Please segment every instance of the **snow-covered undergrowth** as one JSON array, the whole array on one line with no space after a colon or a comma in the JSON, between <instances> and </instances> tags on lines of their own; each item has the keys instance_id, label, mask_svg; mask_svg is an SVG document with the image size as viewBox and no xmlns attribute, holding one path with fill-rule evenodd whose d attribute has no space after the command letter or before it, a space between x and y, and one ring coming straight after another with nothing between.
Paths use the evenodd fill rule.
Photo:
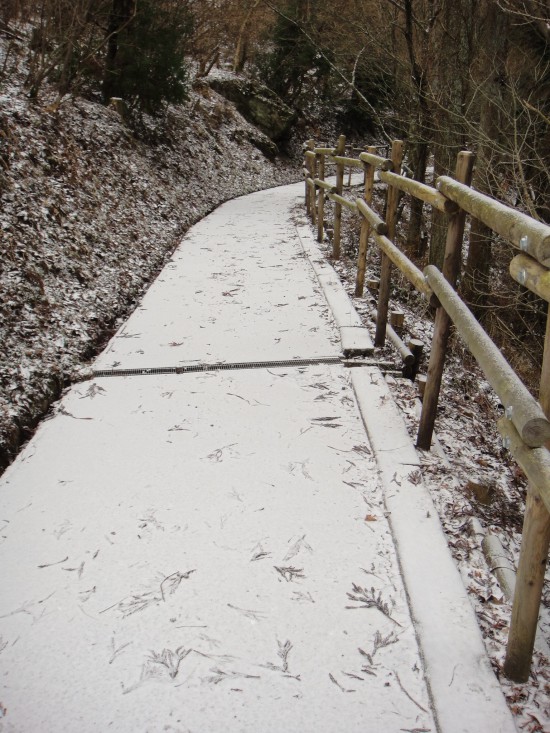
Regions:
<instances>
[{"instance_id":1,"label":"snow-covered undergrowth","mask_svg":"<svg viewBox=\"0 0 550 733\"><path fill-rule=\"evenodd\" d=\"M502 669L505 656L512 606L504 594L482 549L482 539L488 534L496 535L504 549L507 561L517 568L521 538L526 482L525 476L504 447L495 422L505 411L472 356L454 332L450 340L436 423L436 444L430 452L421 451L422 476L436 506L451 550L476 613L488 653L519 730L534 733L550 730L550 572L544 587L538 633L529 682L515 685L505 678ZM403 311L405 324L400 334L406 344L412 338L422 341L426 347L419 371L426 372L433 329L433 314L429 306L394 268L390 309ZM376 293L366 288L362 298L354 298L359 227L355 215L344 209L342 231L343 258L332 262L364 322L370 323L373 334L372 310L376 307ZM416 439L421 405L417 385L406 379L388 377L391 392L400 408L412 439ZM368 255L367 280L380 277L380 257L372 244ZM377 350L379 358L394 360L399 369L399 358L392 346ZM384 188L380 185L375 192L375 201L382 212ZM329 233L332 220L332 204L327 203L326 218ZM327 258L331 257L330 235L322 245ZM402 221L398 228L404 234Z\"/></svg>"},{"instance_id":2,"label":"snow-covered undergrowth","mask_svg":"<svg viewBox=\"0 0 550 733\"><path fill-rule=\"evenodd\" d=\"M39 418L86 359L94 355L151 282L187 228L226 199L296 179L300 175L299 166L269 161L250 140L261 141L262 135L238 114L234 107L204 84L196 84L186 106L170 109L164 123L148 121L155 129L156 141L147 143L134 135L115 110L82 98L65 99L56 112L50 104L55 97L46 88L38 104L29 100L23 85L23 58L0 82L0 248L0 470L8 464Z\"/></svg>"}]
</instances>

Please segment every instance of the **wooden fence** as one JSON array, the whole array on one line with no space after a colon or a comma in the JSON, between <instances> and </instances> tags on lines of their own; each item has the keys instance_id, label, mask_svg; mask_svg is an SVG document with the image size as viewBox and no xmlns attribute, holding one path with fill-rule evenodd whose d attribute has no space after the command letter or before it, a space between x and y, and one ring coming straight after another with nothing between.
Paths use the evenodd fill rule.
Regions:
<instances>
[{"instance_id":1,"label":"wooden fence","mask_svg":"<svg viewBox=\"0 0 550 733\"><path fill-rule=\"evenodd\" d=\"M497 422L505 445L526 474L529 484L504 672L512 680L522 682L528 679L533 651L550 540L550 325L548 316L538 403L532 396L457 293L456 284L460 274L466 215L478 219L520 251L510 262L510 275L520 284L550 303L550 227L470 188L474 159L471 153L464 151L458 155L455 178L444 176L437 179L434 188L401 175L403 141L393 141L389 158L379 155L376 147L370 147L356 157L345 156L345 137L341 135L335 148L316 147L314 141L307 142L304 167L306 206L321 242L324 236L325 199L334 201L334 222L332 242L332 257L341 257L342 208L350 208L361 220L355 296L363 295L368 245L371 241L380 249L381 263L376 320L375 346L383 346L387 336L396 344L406 365L414 362L414 349L421 350L421 343L404 345L387 322L392 270L394 266L437 308L416 447L430 450L450 330L452 322L505 407L505 416ZM447 239L442 272L430 264L422 273L394 242L400 191L409 194L447 215ZM346 167L364 172L363 196L354 200L345 199L343 188ZM375 176L386 185L385 219L381 218L372 206ZM334 187L325 180L326 161L336 167L336 181Z\"/></svg>"}]
</instances>

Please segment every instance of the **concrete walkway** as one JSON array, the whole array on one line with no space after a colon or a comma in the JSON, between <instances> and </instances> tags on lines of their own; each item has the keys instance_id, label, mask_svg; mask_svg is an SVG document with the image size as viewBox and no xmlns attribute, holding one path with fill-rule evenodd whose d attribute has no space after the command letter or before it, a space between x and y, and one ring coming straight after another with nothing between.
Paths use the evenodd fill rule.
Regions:
<instances>
[{"instance_id":1,"label":"concrete walkway","mask_svg":"<svg viewBox=\"0 0 550 733\"><path fill-rule=\"evenodd\" d=\"M377 731L503 732L516 730L485 655L472 611L446 547L436 514L419 480L419 462L377 368L349 368L337 361L343 349L370 352L369 341L330 267L323 263L304 227L297 230L291 214L303 186L291 186L250 195L222 206L190 231L139 307L93 365L96 375L72 388L0 481L0 574L0 729L1 733L213 731L236 733ZM245 368L162 374L196 365L246 363ZM263 367L257 362L298 360L313 363Z\"/></svg>"}]
</instances>

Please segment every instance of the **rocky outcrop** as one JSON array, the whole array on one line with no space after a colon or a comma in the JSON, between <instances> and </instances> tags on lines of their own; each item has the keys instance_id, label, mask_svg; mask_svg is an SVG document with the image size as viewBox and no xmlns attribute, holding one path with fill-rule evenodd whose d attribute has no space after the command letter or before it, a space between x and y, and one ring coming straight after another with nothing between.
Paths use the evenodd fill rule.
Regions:
<instances>
[{"instance_id":1,"label":"rocky outcrop","mask_svg":"<svg viewBox=\"0 0 550 733\"><path fill-rule=\"evenodd\" d=\"M258 128L274 142L279 142L288 138L293 125L297 119L297 114L274 93L266 87L256 82L233 76L208 78L210 86L216 91L234 104L245 119Z\"/></svg>"}]
</instances>

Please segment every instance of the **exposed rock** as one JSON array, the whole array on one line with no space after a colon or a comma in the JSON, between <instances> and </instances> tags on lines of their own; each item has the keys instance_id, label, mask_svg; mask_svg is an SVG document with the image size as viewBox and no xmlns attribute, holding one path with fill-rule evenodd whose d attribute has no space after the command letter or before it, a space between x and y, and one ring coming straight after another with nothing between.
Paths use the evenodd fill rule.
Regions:
<instances>
[{"instance_id":1,"label":"exposed rock","mask_svg":"<svg viewBox=\"0 0 550 733\"><path fill-rule=\"evenodd\" d=\"M239 112L273 141L277 142L285 139L289 136L291 129L297 118L296 112L289 107L274 93L266 87L254 81L246 80L233 76L209 78L209 85L216 91L235 104Z\"/></svg>"}]
</instances>

